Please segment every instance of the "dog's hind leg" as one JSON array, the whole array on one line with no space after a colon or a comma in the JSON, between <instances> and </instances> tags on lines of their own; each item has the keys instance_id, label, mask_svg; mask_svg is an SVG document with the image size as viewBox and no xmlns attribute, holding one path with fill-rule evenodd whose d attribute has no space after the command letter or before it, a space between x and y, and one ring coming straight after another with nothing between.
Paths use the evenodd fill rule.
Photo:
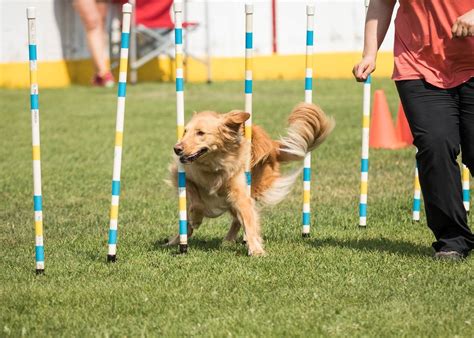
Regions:
<instances>
[{"instance_id":1,"label":"dog's hind leg","mask_svg":"<svg viewBox=\"0 0 474 338\"><path fill-rule=\"evenodd\" d=\"M233 215L233 220L230 228L227 234L224 239L224 241L232 242L236 242L237 238L237 236L241 227L241 224L236 216Z\"/></svg>"}]
</instances>

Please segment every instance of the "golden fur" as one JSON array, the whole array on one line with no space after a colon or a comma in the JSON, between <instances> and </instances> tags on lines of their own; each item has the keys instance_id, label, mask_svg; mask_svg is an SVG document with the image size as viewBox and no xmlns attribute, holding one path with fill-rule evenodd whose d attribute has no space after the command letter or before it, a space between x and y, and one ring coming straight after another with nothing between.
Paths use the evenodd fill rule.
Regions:
<instances>
[{"instance_id":1,"label":"golden fur","mask_svg":"<svg viewBox=\"0 0 474 338\"><path fill-rule=\"evenodd\" d=\"M334 121L326 116L318 106L300 102L289 115L287 135L279 140L272 140L260 126L252 126L251 163L252 180L251 197L248 196L245 175L245 165L248 161L250 143L243 137L243 125L250 115L241 111L232 111L226 114L218 114L211 111L197 112L186 126L184 135L180 142L175 145L174 149L177 156L170 167L174 185L177 186L177 164L180 160L184 165L186 176L188 227L188 236L192 235L193 230L199 227L204 217L215 218L228 211L234 219L224 240L235 241L242 224L246 234L249 255L263 255L264 251L260 230L259 215L254 202L258 201L267 204L277 204L288 194L299 172L285 177L280 176L280 163L292 161L301 161L307 152L311 151L325 140L334 127ZM169 240L168 245L179 244L179 235Z\"/></svg>"}]
</instances>

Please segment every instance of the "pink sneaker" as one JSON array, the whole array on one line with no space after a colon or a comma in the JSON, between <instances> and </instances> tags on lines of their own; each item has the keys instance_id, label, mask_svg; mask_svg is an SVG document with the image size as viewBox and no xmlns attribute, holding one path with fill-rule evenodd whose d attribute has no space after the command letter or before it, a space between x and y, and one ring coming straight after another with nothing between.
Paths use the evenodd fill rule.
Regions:
<instances>
[{"instance_id":1,"label":"pink sneaker","mask_svg":"<svg viewBox=\"0 0 474 338\"><path fill-rule=\"evenodd\" d=\"M107 73L101 76L98 74L95 75L92 81L92 85L94 86L101 87L105 87L110 88L114 86L115 82L115 80L112 73L111 72L107 72Z\"/></svg>"}]
</instances>

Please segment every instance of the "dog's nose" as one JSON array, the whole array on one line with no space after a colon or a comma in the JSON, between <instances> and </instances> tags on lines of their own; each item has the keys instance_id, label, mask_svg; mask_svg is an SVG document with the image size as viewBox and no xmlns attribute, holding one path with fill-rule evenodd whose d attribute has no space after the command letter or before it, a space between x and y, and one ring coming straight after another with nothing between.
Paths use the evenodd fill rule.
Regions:
<instances>
[{"instance_id":1,"label":"dog's nose","mask_svg":"<svg viewBox=\"0 0 474 338\"><path fill-rule=\"evenodd\" d=\"M175 154L179 156L183 154L183 147L181 143L179 143L175 145L173 149L174 149Z\"/></svg>"}]
</instances>

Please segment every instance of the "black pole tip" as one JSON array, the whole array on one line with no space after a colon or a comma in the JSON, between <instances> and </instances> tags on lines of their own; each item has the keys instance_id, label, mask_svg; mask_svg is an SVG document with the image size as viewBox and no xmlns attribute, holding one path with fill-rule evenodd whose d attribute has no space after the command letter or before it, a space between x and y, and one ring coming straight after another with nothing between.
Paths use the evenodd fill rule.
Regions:
<instances>
[{"instance_id":1,"label":"black pole tip","mask_svg":"<svg viewBox=\"0 0 474 338\"><path fill-rule=\"evenodd\" d=\"M310 233L302 233L302 237L305 238L309 238L310 237Z\"/></svg>"},{"instance_id":2,"label":"black pole tip","mask_svg":"<svg viewBox=\"0 0 474 338\"><path fill-rule=\"evenodd\" d=\"M107 255L107 262L116 262L116 255Z\"/></svg>"},{"instance_id":3,"label":"black pole tip","mask_svg":"<svg viewBox=\"0 0 474 338\"><path fill-rule=\"evenodd\" d=\"M36 269L36 275L43 275L44 273L44 269Z\"/></svg>"},{"instance_id":4,"label":"black pole tip","mask_svg":"<svg viewBox=\"0 0 474 338\"><path fill-rule=\"evenodd\" d=\"M359 229L364 229L364 230L368 227L365 225L359 225Z\"/></svg>"},{"instance_id":5,"label":"black pole tip","mask_svg":"<svg viewBox=\"0 0 474 338\"><path fill-rule=\"evenodd\" d=\"M188 245L186 244L179 244L179 253L182 254L186 254L188 250Z\"/></svg>"}]
</instances>

